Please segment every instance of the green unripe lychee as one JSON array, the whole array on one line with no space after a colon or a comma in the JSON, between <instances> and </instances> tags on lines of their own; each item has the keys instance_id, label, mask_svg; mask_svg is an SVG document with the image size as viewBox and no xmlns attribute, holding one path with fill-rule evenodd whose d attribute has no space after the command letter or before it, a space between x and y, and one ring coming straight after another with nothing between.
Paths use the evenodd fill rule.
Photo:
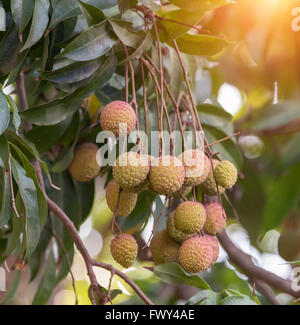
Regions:
<instances>
[{"instance_id":1,"label":"green unripe lychee","mask_svg":"<svg viewBox=\"0 0 300 325\"><path fill-rule=\"evenodd\" d=\"M116 162L115 166L113 166L113 177L116 182L124 189L131 190L140 185L145 181L149 172L150 166L149 167L148 157L145 155L139 154L135 152L129 152L123 154L119 156Z\"/></svg>"},{"instance_id":2,"label":"green unripe lychee","mask_svg":"<svg viewBox=\"0 0 300 325\"><path fill-rule=\"evenodd\" d=\"M211 168L207 178L206 179L199 187L205 194L213 196L218 194L219 193L220 195L224 193L226 191L225 190L222 186L218 185L217 184L214 178L214 173L212 169L213 168ZM220 163L218 160L214 159L213 158L211 163L210 161L210 165L212 163L215 171L216 166Z\"/></svg>"},{"instance_id":3,"label":"green unripe lychee","mask_svg":"<svg viewBox=\"0 0 300 325\"><path fill-rule=\"evenodd\" d=\"M206 219L206 212L204 207L201 203L197 202L190 201L186 201L179 204L174 213L174 223L177 229L185 233L189 234L193 234L199 232L203 227L205 223Z\"/></svg>"},{"instance_id":4,"label":"green unripe lychee","mask_svg":"<svg viewBox=\"0 0 300 325\"><path fill-rule=\"evenodd\" d=\"M219 245L217 240L214 236L208 235L207 234L202 237L209 243L210 247L211 246L213 251L213 255L212 264L215 264L216 260L217 261L219 254Z\"/></svg>"},{"instance_id":5,"label":"green unripe lychee","mask_svg":"<svg viewBox=\"0 0 300 325\"><path fill-rule=\"evenodd\" d=\"M167 223L167 230L170 237L176 241L180 243L191 237L195 235L196 234L188 234L181 231L177 229L174 223L174 212L173 212L168 216Z\"/></svg>"},{"instance_id":6,"label":"green unripe lychee","mask_svg":"<svg viewBox=\"0 0 300 325\"><path fill-rule=\"evenodd\" d=\"M173 156L162 156L151 161L150 173L148 179L149 179L149 183L154 192L158 194L164 195L168 195L175 192L180 189L183 184L185 175L185 170L183 165L180 160Z\"/></svg>"},{"instance_id":7,"label":"green unripe lychee","mask_svg":"<svg viewBox=\"0 0 300 325\"><path fill-rule=\"evenodd\" d=\"M118 138L120 127L121 129L121 133L125 133L129 134L135 127L137 119L136 118L136 114L132 107L127 103L123 101L113 101L104 107L101 113L100 118L100 125L104 131L110 131L114 133ZM125 127L123 130L123 125ZM120 124L123 123L124 125Z\"/></svg>"},{"instance_id":8,"label":"green unripe lychee","mask_svg":"<svg viewBox=\"0 0 300 325\"><path fill-rule=\"evenodd\" d=\"M150 250L153 258L156 264L160 264L173 262L177 262L178 260L178 250L180 245L174 240L169 236L167 230L162 230L158 232L153 236L153 237L150 244Z\"/></svg>"},{"instance_id":9,"label":"green unripe lychee","mask_svg":"<svg viewBox=\"0 0 300 325\"><path fill-rule=\"evenodd\" d=\"M247 135L245 136L241 136L239 139L239 143L246 158L251 159L255 159L261 156L263 152L264 148L264 144L260 138L254 135Z\"/></svg>"},{"instance_id":10,"label":"green unripe lychee","mask_svg":"<svg viewBox=\"0 0 300 325\"><path fill-rule=\"evenodd\" d=\"M191 238L184 241L179 250L178 255L179 262L186 271L192 273L198 273L203 271L207 269L211 266L213 259L213 250L211 246L203 237L195 236Z\"/></svg>"},{"instance_id":11,"label":"green unripe lychee","mask_svg":"<svg viewBox=\"0 0 300 325\"><path fill-rule=\"evenodd\" d=\"M215 179L218 185L222 186L223 188L228 189L234 186L237 180L237 170L235 166L229 161L228 160L224 160L217 165L215 171Z\"/></svg>"},{"instance_id":12,"label":"green unripe lychee","mask_svg":"<svg viewBox=\"0 0 300 325\"><path fill-rule=\"evenodd\" d=\"M111 254L116 262L126 268L132 266L136 258L138 250L138 246L136 241L132 235L122 233L113 238L111 242L110 247Z\"/></svg>"},{"instance_id":13,"label":"green unripe lychee","mask_svg":"<svg viewBox=\"0 0 300 325\"><path fill-rule=\"evenodd\" d=\"M109 208L113 213L116 213L116 216L127 216L132 212L135 207L137 200L137 194L123 190L120 193L119 206L118 203L118 199L119 195L120 187L113 179L108 185L106 189L106 201Z\"/></svg>"},{"instance_id":14,"label":"green unripe lychee","mask_svg":"<svg viewBox=\"0 0 300 325\"><path fill-rule=\"evenodd\" d=\"M210 169L210 162L208 158L203 151L196 149L192 149L184 152L180 155L178 157L182 162L185 168L185 175L184 186L197 186L204 182L208 176Z\"/></svg>"},{"instance_id":15,"label":"green unripe lychee","mask_svg":"<svg viewBox=\"0 0 300 325\"><path fill-rule=\"evenodd\" d=\"M91 180L95 178L98 174L100 170L100 167L98 163L96 158L99 147L93 143L85 143L78 146L75 150L73 159L69 167L69 171L72 177L76 180L80 182L86 182Z\"/></svg>"},{"instance_id":16,"label":"green unripe lychee","mask_svg":"<svg viewBox=\"0 0 300 325\"><path fill-rule=\"evenodd\" d=\"M295 261L300 259L300 230L296 228L297 229L293 229L283 230L283 231L280 236L278 242L278 249L280 256L286 260L287 261Z\"/></svg>"},{"instance_id":17,"label":"green unripe lychee","mask_svg":"<svg viewBox=\"0 0 300 325\"><path fill-rule=\"evenodd\" d=\"M224 210L220 204L216 202L212 202L205 204L206 216L206 221L204 226L204 230L207 234L215 236L218 233L222 232L224 229L226 225L226 214Z\"/></svg>"}]
</instances>

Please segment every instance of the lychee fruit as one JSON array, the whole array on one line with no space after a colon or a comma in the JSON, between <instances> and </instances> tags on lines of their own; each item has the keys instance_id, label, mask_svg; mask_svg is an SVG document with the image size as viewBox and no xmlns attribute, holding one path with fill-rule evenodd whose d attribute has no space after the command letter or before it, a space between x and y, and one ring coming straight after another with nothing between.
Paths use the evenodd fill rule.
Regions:
<instances>
[{"instance_id":1,"label":"lychee fruit","mask_svg":"<svg viewBox=\"0 0 300 325\"><path fill-rule=\"evenodd\" d=\"M197 186L201 184L208 176L210 169L211 165L209 159L204 152L197 149L191 149L184 152L180 155L178 157L182 162L185 168L185 175L184 186Z\"/></svg>"},{"instance_id":2,"label":"lychee fruit","mask_svg":"<svg viewBox=\"0 0 300 325\"><path fill-rule=\"evenodd\" d=\"M185 233L182 231L177 229L174 223L174 212L173 212L168 216L167 223L167 231L170 237L176 241L180 243L191 237L195 235L196 234L189 234Z\"/></svg>"},{"instance_id":3,"label":"lychee fruit","mask_svg":"<svg viewBox=\"0 0 300 325\"><path fill-rule=\"evenodd\" d=\"M180 244L178 243L169 236L167 230L164 229L156 233L153 237L150 244L150 250L153 258L156 264L161 264L166 263L177 262L178 260L178 251Z\"/></svg>"},{"instance_id":4,"label":"lychee fruit","mask_svg":"<svg viewBox=\"0 0 300 325\"><path fill-rule=\"evenodd\" d=\"M215 236L218 233L222 232L224 229L226 225L226 215L225 211L219 203L215 202L212 202L205 204L206 216L206 221L204 226L204 230L207 234Z\"/></svg>"},{"instance_id":5,"label":"lychee fruit","mask_svg":"<svg viewBox=\"0 0 300 325\"><path fill-rule=\"evenodd\" d=\"M150 167L149 165L148 156L134 152L129 152L123 154L119 156L116 162L115 166L113 166L113 177L116 182L124 189L132 190L136 187L143 183L146 179L149 172Z\"/></svg>"},{"instance_id":6,"label":"lychee fruit","mask_svg":"<svg viewBox=\"0 0 300 325\"><path fill-rule=\"evenodd\" d=\"M185 233L189 234L193 234L199 232L203 227L205 223L206 219L206 212L204 207L201 203L197 202L190 201L186 201L179 204L174 213L174 223L177 229Z\"/></svg>"},{"instance_id":7,"label":"lychee fruit","mask_svg":"<svg viewBox=\"0 0 300 325\"><path fill-rule=\"evenodd\" d=\"M219 254L219 245L217 240L214 236L208 235L207 234L202 237L209 243L209 244L212 248L213 252L213 257L212 264L215 264L216 260L217 261Z\"/></svg>"},{"instance_id":8,"label":"lychee fruit","mask_svg":"<svg viewBox=\"0 0 300 325\"><path fill-rule=\"evenodd\" d=\"M97 162L96 156L99 148L96 144L88 142L89 143L84 143L78 146L75 150L73 159L69 167L69 171L72 177L76 180L80 182L87 182L91 180L97 176L100 170L100 166Z\"/></svg>"},{"instance_id":9,"label":"lychee fruit","mask_svg":"<svg viewBox=\"0 0 300 325\"><path fill-rule=\"evenodd\" d=\"M149 183L154 192L161 195L168 195L175 192L180 189L183 184L185 176L185 170L183 165L181 161L177 158L173 156L162 156L151 161L150 173L148 179L149 179Z\"/></svg>"},{"instance_id":10,"label":"lychee fruit","mask_svg":"<svg viewBox=\"0 0 300 325\"><path fill-rule=\"evenodd\" d=\"M100 119L100 125L104 131L110 131L114 133L117 138L121 127L122 132L129 134L135 127L137 119L136 114L133 108L127 103L123 101L113 101L105 106L101 112ZM126 124L126 126L121 124L121 123ZM123 131L123 126L125 127Z\"/></svg>"},{"instance_id":11,"label":"lychee fruit","mask_svg":"<svg viewBox=\"0 0 300 325\"><path fill-rule=\"evenodd\" d=\"M220 195L224 193L225 192L225 188L217 184L214 178L214 173L212 168L211 168L207 178L206 179L199 187L205 194L213 196L218 194L219 193ZM210 165L212 163L215 171L216 166L220 163L218 160L214 159L213 158L211 163L210 161Z\"/></svg>"},{"instance_id":12,"label":"lychee fruit","mask_svg":"<svg viewBox=\"0 0 300 325\"><path fill-rule=\"evenodd\" d=\"M190 238L183 242L179 250L178 255L179 262L186 271L192 273L198 273L203 271L207 269L211 266L213 259L213 250L211 246L205 238L199 236L195 236Z\"/></svg>"},{"instance_id":13,"label":"lychee fruit","mask_svg":"<svg viewBox=\"0 0 300 325\"><path fill-rule=\"evenodd\" d=\"M111 254L116 262L126 268L132 266L136 258L138 250L138 245L134 237L128 234L123 233L114 237L111 242L110 247Z\"/></svg>"},{"instance_id":14,"label":"lychee fruit","mask_svg":"<svg viewBox=\"0 0 300 325\"><path fill-rule=\"evenodd\" d=\"M107 186L106 191L106 201L109 208L113 213L116 213L116 216L127 216L132 212L135 207L137 200L137 194L123 190L120 193L119 206L118 203L118 199L119 195L120 187L113 179ZM118 204L118 209L117 207Z\"/></svg>"},{"instance_id":15,"label":"lychee fruit","mask_svg":"<svg viewBox=\"0 0 300 325\"><path fill-rule=\"evenodd\" d=\"M224 160L217 165L215 169L215 179L218 185L222 186L223 188L228 189L234 186L237 180L237 170L235 166L229 161L228 160Z\"/></svg>"}]
</instances>

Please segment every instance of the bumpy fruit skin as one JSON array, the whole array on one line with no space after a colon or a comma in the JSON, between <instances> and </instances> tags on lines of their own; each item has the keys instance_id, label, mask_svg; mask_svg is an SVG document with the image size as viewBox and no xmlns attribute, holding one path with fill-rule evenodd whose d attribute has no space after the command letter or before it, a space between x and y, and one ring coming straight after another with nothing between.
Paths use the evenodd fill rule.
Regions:
<instances>
[{"instance_id":1,"label":"bumpy fruit skin","mask_svg":"<svg viewBox=\"0 0 300 325\"><path fill-rule=\"evenodd\" d=\"M217 165L215 171L215 179L218 185L219 185L226 189L233 187L237 180L237 170L235 166L229 161L228 160L224 160Z\"/></svg>"},{"instance_id":2,"label":"bumpy fruit skin","mask_svg":"<svg viewBox=\"0 0 300 325\"><path fill-rule=\"evenodd\" d=\"M205 194L214 196L215 195L219 194L218 193L218 191L220 195L224 193L226 189L219 185L217 187L217 184L214 178L214 174L212 168L211 168L207 178L206 179L200 186L200 188ZM220 163L218 160L214 159L211 161L215 171L216 166Z\"/></svg>"},{"instance_id":3,"label":"bumpy fruit skin","mask_svg":"<svg viewBox=\"0 0 300 325\"><path fill-rule=\"evenodd\" d=\"M178 157L182 162L185 168L185 175L184 186L197 186L204 182L208 176L210 169L211 165L209 160L207 156L206 156L204 152L196 149L192 149L184 152L180 155Z\"/></svg>"},{"instance_id":4,"label":"bumpy fruit skin","mask_svg":"<svg viewBox=\"0 0 300 325\"><path fill-rule=\"evenodd\" d=\"M211 266L213 259L213 250L211 246L205 238L198 236L196 236L191 238L184 241L179 250L178 255L179 261L182 266L187 272L194 273L198 273L203 271L207 269Z\"/></svg>"},{"instance_id":5,"label":"bumpy fruit skin","mask_svg":"<svg viewBox=\"0 0 300 325\"><path fill-rule=\"evenodd\" d=\"M87 182L91 180L97 176L100 170L100 166L98 164L96 158L99 147L93 143L84 143L77 147L75 151L73 159L69 167L69 171L72 177L76 180L80 182Z\"/></svg>"},{"instance_id":6,"label":"bumpy fruit skin","mask_svg":"<svg viewBox=\"0 0 300 325\"><path fill-rule=\"evenodd\" d=\"M192 234L200 231L203 227L205 223L206 219L206 212L204 206L198 202L186 201L179 204L175 210L174 217L174 223L177 229L183 232L188 234Z\"/></svg>"},{"instance_id":7,"label":"bumpy fruit skin","mask_svg":"<svg viewBox=\"0 0 300 325\"><path fill-rule=\"evenodd\" d=\"M120 196L119 204L118 209L116 216L127 216L132 212L135 207L137 200L137 194L135 193L128 192L124 190L122 190ZM116 212L119 192L120 187L116 182L112 180L108 185L106 189L106 198L107 204L110 210L114 213Z\"/></svg>"},{"instance_id":8,"label":"bumpy fruit skin","mask_svg":"<svg viewBox=\"0 0 300 325\"><path fill-rule=\"evenodd\" d=\"M153 258L156 264L160 264L173 262L177 262L178 260L178 251L180 244L178 243L169 236L167 230L162 230L158 232L153 236L153 237L150 244L150 250Z\"/></svg>"},{"instance_id":9,"label":"bumpy fruit skin","mask_svg":"<svg viewBox=\"0 0 300 325\"><path fill-rule=\"evenodd\" d=\"M128 134L134 129L137 121L135 112L131 106L127 103L123 101L114 101L103 107L105 108L101 111L100 120L100 125L104 131L112 131L118 138L119 132L120 123L127 123L127 128L123 131Z\"/></svg>"},{"instance_id":10,"label":"bumpy fruit skin","mask_svg":"<svg viewBox=\"0 0 300 325\"><path fill-rule=\"evenodd\" d=\"M168 195L177 191L178 191L183 184L185 176L185 170L183 165L180 160L173 156L162 156L151 161L151 166L149 175L148 179L151 187L155 193L162 195Z\"/></svg>"},{"instance_id":11,"label":"bumpy fruit skin","mask_svg":"<svg viewBox=\"0 0 300 325\"><path fill-rule=\"evenodd\" d=\"M203 237L209 244L212 247L213 253L212 265L213 263L214 265L217 260L219 255L219 245L217 240L214 236L208 235L204 235Z\"/></svg>"},{"instance_id":12,"label":"bumpy fruit skin","mask_svg":"<svg viewBox=\"0 0 300 325\"><path fill-rule=\"evenodd\" d=\"M146 179L150 168L148 158L146 155L138 154L134 152L128 152L120 155L116 161L116 165L113 168L113 177L116 182L124 189L130 190L134 190L134 188L142 184Z\"/></svg>"},{"instance_id":13,"label":"bumpy fruit skin","mask_svg":"<svg viewBox=\"0 0 300 325\"><path fill-rule=\"evenodd\" d=\"M136 258L138 250L138 246L136 241L132 235L122 233L113 238L111 242L110 247L111 254L116 262L126 268L132 266Z\"/></svg>"},{"instance_id":14,"label":"bumpy fruit skin","mask_svg":"<svg viewBox=\"0 0 300 325\"><path fill-rule=\"evenodd\" d=\"M226 225L226 214L224 210L220 204L216 202L211 202L206 204L205 203L206 215L206 221L204 226L204 230L207 234L215 236L218 233L223 231Z\"/></svg>"},{"instance_id":15,"label":"bumpy fruit skin","mask_svg":"<svg viewBox=\"0 0 300 325\"><path fill-rule=\"evenodd\" d=\"M167 223L167 231L170 237L176 241L180 243L181 243L187 239L195 235L196 234L188 234L181 231L176 228L174 221L174 212L173 212L168 216Z\"/></svg>"}]
</instances>

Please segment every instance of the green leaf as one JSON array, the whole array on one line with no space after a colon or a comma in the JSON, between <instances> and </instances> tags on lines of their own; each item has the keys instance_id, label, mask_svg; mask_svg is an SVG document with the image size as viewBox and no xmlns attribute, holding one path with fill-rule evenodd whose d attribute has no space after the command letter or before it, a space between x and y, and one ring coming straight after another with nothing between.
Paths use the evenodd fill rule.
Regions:
<instances>
[{"instance_id":1,"label":"green leaf","mask_svg":"<svg viewBox=\"0 0 300 325\"><path fill-rule=\"evenodd\" d=\"M82 12L89 26L100 23L101 22L105 19L105 17L102 11L96 7L92 5L79 0L78 0L81 6L82 10Z\"/></svg>"},{"instance_id":2,"label":"green leaf","mask_svg":"<svg viewBox=\"0 0 300 325\"><path fill-rule=\"evenodd\" d=\"M70 118L69 118L57 124L50 126L37 126L33 127L30 131L26 133L26 138L27 138L32 142L34 143L37 149L40 153L43 153L50 149L54 144L58 143L59 139L63 136L70 124L72 119Z\"/></svg>"},{"instance_id":3,"label":"green leaf","mask_svg":"<svg viewBox=\"0 0 300 325\"><path fill-rule=\"evenodd\" d=\"M43 305L47 303L50 298L52 293L55 286L56 270L56 262L54 256L54 254L52 248L51 248L48 256L44 270L44 272L37 291L33 300L32 305Z\"/></svg>"},{"instance_id":4,"label":"green leaf","mask_svg":"<svg viewBox=\"0 0 300 325\"><path fill-rule=\"evenodd\" d=\"M170 0L170 4L171 3L183 9L193 12L197 11L204 12L210 10L212 10L216 8L226 4L233 3L233 1L229 0L205 0L207 1L191 0L188 1L184 0Z\"/></svg>"},{"instance_id":5,"label":"green leaf","mask_svg":"<svg viewBox=\"0 0 300 325\"><path fill-rule=\"evenodd\" d=\"M9 159L9 149L7 140L5 135L3 133L0 137L0 167L8 169Z\"/></svg>"},{"instance_id":6,"label":"green leaf","mask_svg":"<svg viewBox=\"0 0 300 325\"><path fill-rule=\"evenodd\" d=\"M12 201L9 172L3 172L1 176L2 176L2 191L1 189L2 195L1 201L0 220L0 228L1 228L8 223L8 221L13 217Z\"/></svg>"},{"instance_id":7,"label":"green leaf","mask_svg":"<svg viewBox=\"0 0 300 325\"><path fill-rule=\"evenodd\" d=\"M31 47L38 42L43 35L45 31L48 24L49 19L48 12L50 5L49 0L36 0L34 8L32 21L30 31L27 39L24 45L21 50L22 51L26 49Z\"/></svg>"},{"instance_id":8,"label":"green leaf","mask_svg":"<svg viewBox=\"0 0 300 325\"><path fill-rule=\"evenodd\" d=\"M5 95L0 88L0 117L1 115L0 122L0 135L6 130L9 124L10 118L10 109Z\"/></svg>"},{"instance_id":9,"label":"green leaf","mask_svg":"<svg viewBox=\"0 0 300 325\"><path fill-rule=\"evenodd\" d=\"M209 290L201 290L192 297L187 301L186 305L217 305L220 300L222 299L222 295L220 293Z\"/></svg>"},{"instance_id":10,"label":"green leaf","mask_svg":"<svg viewBox=\"0 0 300 325\"><path fill-rule=\"evenodd\" d=\"M145 38L145 34L143 31L137 32L133 32L132 29L132 24L131 22L114 19L110 19L108 20L111 25L113 29L113 30L122 43L130 47L138 47L141 43L144 38Z\"/></svg>"},{"instance_id":11,"label":"green leaf","mask_svg":"<svg viewBox=\"0 0 300 325\"><path fill-rule=\"evenodd\" d=\"M117 0L117 1L119 8L120 12L123 13L132 8L136 6L138 2L137 0Z\"/></svg>"},{"instance_id":12,"label":"green leaf","mask_svg":"<svg viewBox=\"0 0 300 325\"><path fill-rule=\"evenodd\" d=\"M64 50L59 56L65 57L75 61L87 61L95 59L100 57L107 53L114 45L116 43L116 39L112 33L108 30L107 23L108 22L104 21L99 24L92 26L78 36L72 41L70 42Z\"/></svg>"},{"instance_id":13,"label":"green leaf","mask_svg":"<svg viewBox=\"0 0 300 325\"><path fill-rule=\"evenodd\" d=\"M99 68L100 64L100 62L96 61L92 61L90 62L78 62L74 63L62 68L55 70L51 72L45 73L41 75L42 78L50 81L56 83L72 83L80 81L85 79L89 77Z\"/></svg>"},{"instance_id":14,"label":"green leaf","mask_svg":"<svg viewBox=\"0 0 300 325\"><path fill-rule=\"evenodd\" d=\"M64 120L76 112L79 108L84 98L95 92L97 90L102 88L111 78L115 70L116 66L116 59L114 55L111 55L100 67L98 71L88 85L85 87L78 89L73 93L61 99L56 99L51 102L37 106L31 108L22 113L23 117L27 120L35 124L40 125L53 125L58 123Z\"/></svg>"},{"instance_id":15,"label":"green leaf","mask_svg":"<svg viewBox=\"0 0 300 325\"><path fill-rule=\"evenodd\" d=\"M230 160L239 169L243 168L242 167L243 162L243 158L241 153L237 145L233 139L234 138L230 138L220 143L218 143L210 147L215 152L220 152L220 155L222 159ZM209 143L212 143L221 139L222 139L229 135L225 133L214 127L209 126L204 124L203 127L206 137Z\"/></svg>"},{"instance_id":16,"label":"green leaf","mask_svg":"<svg viewBox=\"0 0 300 325\"><path fill-rule=\"evenodd\" d=\"M26 257L30 256L36 247L39 241L40 233L40 227L39 210L37 196L37 191L34 183L32 179L26 176L26 172L18 162L12 157L11 164L12 162L12 168L13 176L17 184L25 207L26 219L26 238L27 242Z\"/></svg>"},{"instance_id":17,"label":"green leaf","mask_svg":"<svg viewBox=\"0 0 300 325\"><path fill-rule=\"evenodd\" d=\"M300 118L299 101L283 101L276 104L270 105L260 110L250 123L250 127L255 130L262 130L271 129L285 125L295 120Z\"/></svg>"},{"instance_id":18,"label":"green leaf","mask_svg":"<svg viewBox=\"0 0 300 325\"><path fill-rule=\"evenodd\" d=\"M230 296L221 300L218 304L219 305L257 305L255 302L248 297L246 296Z\"/></svg>"},{"instance_id":19,"label":"green leaf","mask_svg":"<svg viewBox=\"0 0 300 325\"><path fill-rule=\"evenodd\" d=\"M265 230L269 230L278 226L295 206L299 199L300 195L300 188L297 181L294 180L300 180L300 163L293 165L282 174L274 183L267 197L267 201L264 208L263 214L264 226Z\"/></svg>"},{"instance_id":20,"label":"green leaf","mask_svg":"<svg viewBox=\"0 0 300 325\"><path fill-rule=\"evenodd\" d=\"M162 264L154 267L154 273L161 279L165 282L170 283L178 283L182 284L182 283L186 284L202 289L210 289L210 287L200 276L196 275L191 275L184 271L182 267L180 265L173 263L168 263L166 264Z\"/></svg>"},{"instance_id":21,"label":"green leaf","mask_svg":"<svg viewBox=\"0 0 300 325\"><path fill-rule=\"evenodd\" d=\"M133 60L140 57L143 53L148 51L151 47L153 43L153 38L151 32L149 31L145 36L145 38L141 40L141 42L133 53L129 55L128 59L123 60L123 61L119 63L122 64L128 61Z\"/></svg>"},{"instance_id":22,"label":"green leaf","mask_svg":"<svg viewBox=\"0 0 300 325\"><path fill-rule=\"evenodd\" d=\"M11 0L11 9L13 17L19 33L22 33L24 29L27 25L31 19L34 7L34 0Z\"/></svg>"},{"instance_id":23,"label":"green leaf","mask_svg":"<svg viewBox=\"0 0 300 325\"><path fill-rule=\"evenodd\" d=\"M16 130L18 132L21 123L21 119L19 113L18 108L11 96L7 95L6 98L9 105L11 112L12 110L13 116L13 123Z\"/></svg>"},{"instance_id":24,"label":"green leaf","mask_svg":"<svg viewBox=\"0 0 300 325\"><path fill-rule=\"evenodd\" d=\"M66 170L70 164L74 156L74 150L78 140L80 129L81 124L80 121L80 114L76 114L73 118L72 123L71 121L72 127L76 127L75 128L74 136L75 134L74 140L71 146L70 147L66 147L62 152L53 166L51 170L52 172L56 173L60 173Z\"/></svg>"},{"instance_id":25,"label":"green leaf","mask_svg":"<svg viewBox=\"0 0 300 325\"><path fill-rule=\"evenodd\" d=\"M300 162L300 149L299 145L300 141L300 133L297 133L283 146L281 156L282 154L282 160L285 167L287 167L295 163Z\"/></svg>"},{"instance_id":26,"label":"green leaf","mask_svg":"<svg viewBox=\"0 0 300 325\"><path fill-rule=\"evenodd\" d=\"M197 106L197 111L198 109L200 119L203 124L214 127L226 132L227 136L233 134L232 117L233 119L232 115L227 112L220 106L209 104L202 104Z\"/></svg>"},{"instance_id":27,"label":"green leaf","mask_svg":"<svg viewBox=\"0 0 300 325\"><path fill-rule=\"evenodd\" d=\"M7 79L5 83L5 86L7 86L15 82L23 68L25 64L29 50L25 51L20 53L19 54L16 60L17 60L17 65L10 71Z\"/></svg>"},{"instance_id":28,"label":"green leaf","mask_svg":"<svg viewBox=\"0 0 300 325\"><path fill-rule=\"evenodd\" d=\"M160 40L163 42L170 40L175 39L184 34L191 29L190 25L196 25L199 22L203 15L203 12L199 11L194 11L192 12L183 10L179 9L181 10L176 10L167 12L160 15L163 18L169 20L158 20ZM184 24L188 24L188 26Z\"/></svg>"},{"instance_id":29,"label":"green leaf","mask_svg":"<svg viewBox=\"0 0 300 325\"><path fill-rule=\"evenodd\" d=\"M49 26L49 30L52 30L57 24L66 19L69 18L77 16L81 13L77 0L60 0L55 7L51 17L51 20Z\"/></svg>"},{"instance_id":30,"label":"green leaf","mask_svg":"<svg viewBox=\"0 0 300 325\"><path fill-rule=\"evenodd\" d=\"M48 215L48 206L43 192L40 186L33 166L28 159L24 154L18 147L11 143L10 144L14 149L18 155L22 162L23 166L26 171L27 176L29 176L34 182L37 191L37 195L39 212L40 223L41 229L42 229L46 222L46 219Z\"/></svg>"},{"instance_id":31,"label":"green leaf","mask_svg":"<svg viewBox=\"0 0 300 325\"><path fill-rule=\"evenodd\" d=\"M20 282L21 275L21 271L16 271L14 277L12 284L10 286L9 290L6 295L2 302L1 301L1 305L9 304L11 301L15 296L17 292Z\"/></svg>"},{"instance_id":32,"label":"green leaf","mask_svg":"<svg viewBox=\"0 0 300 325\"><path fill-rule=\"evenodd\" d=\"M201 35L184 34L176 39L177 44L180 51L184 53L201 56L210 56L214 55L218 53L226 47L229 43L224 39L219 37L208 35L201 34ZM168 44L174 47L172 41Z\"/></svg>"}]
</instances>

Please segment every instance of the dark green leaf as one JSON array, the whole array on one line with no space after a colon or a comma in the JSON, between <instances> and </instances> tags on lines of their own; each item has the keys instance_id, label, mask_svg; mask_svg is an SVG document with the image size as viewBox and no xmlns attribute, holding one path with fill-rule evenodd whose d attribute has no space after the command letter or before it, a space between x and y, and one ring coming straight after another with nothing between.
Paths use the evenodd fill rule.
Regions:
<instances>
[{"instance_id":1,"label":"dark green leaf","mask_svg":"<svg viewBox=\"0 0 300 325\"><path fill-rule=\"evenodd\" d=\"M50 5L49 0L36 0L34 8L32 21L30 31L27 39L21 51L25 50L25 49L29 48L38 42L43 35L45 31L48 24L49 19L48 12Z\"/></svg>"},{"instance_id":2,"label":"dark green leaf","mask_svg":"<svg viewBox=\"0 0 300 325\"><path fill-rule=\"evenodd\" d=\"M120 12L123 13L132 8L136 6L138 2L137 0L117 0L117 1L119 8Z\"/></svg>"},{"instance_id":3,"label":"dark green leaf","mask_svg":"<svg viewBox=\"0 0 300 325\"><path fill-rule=\"evenodd\" d=\"M11 96L7 95L6 97L11 111L12 111L13 115L13 123L16 130L18 132L21 123L21 119L19 113L18 108Z\"/></svg>"},{"instance_id":4,"label":"dark green leaf","mask_svg":"<svg viewBox=\"0 0 300 325\"><path fill-rule=\"evenodd\" d=\"M52 293L55 286L56 268L56 262L54 256L54 254L52 248L51 248L47 259L42 278L40 282L39 287L36 293L32 303L34 305L43 305L47 303L50 298Z\"/></svg>"},{"instance_id":5,"label":"dark green leaf","mask_svg":"<svg viewBox=\"0 0 300 325\"><path fill-rule=\"evenodd\" d=\"M180 265L173 263L168 263L166 264L162 264L154 267L154 272L159 278L168 283L175 283L186 284L202 289L210 289L210 287L200 276L196 275L191 275L184 271Z\"/></svg>"},{"instance_id":6,"label":"dark green leaf","mask_svg":"<svg viewBox=\"0 0 300 325\"><path fill-rule=\"evenodd\" d=\"M77 0L60 0L55 7L51 17L51 20L49 26L49 30L52 30L57 24L66 19L71 17L78 16L81 12Z\"/></svg>"},{"instance_id":7,"label":"dark green leaf","mask_svg":"<svg viewBox=\"0 0 300 325\"><path fill-rule=\"evenodd\" d=\"M105 19L105 17L102 11L96 7L92 5L79 0L79 2L81 6L83 14L89 26L100 23L101 22Z\"/></svg>"},{"instance_id":8,"label":"dark green leaf","mask_svg":"<svg viewBox=\"0 0 300 325\"><path fill-rule=\"evenodd\" d=\"M19 33L22 33L24 29L27 25L31 19L34 7L34 0L11 0L11 9L13 17Z\"/></svg>"},{"instance_id":9,"label":"dark green leaf","mask_svg":"<svg viewBox=\"0 0 300 325\"><path fill-rule=\"evenodd\" d=\"M24 154L18 147L11 143L10 145L12 146L18 155L22 162L23 166L26 171L27 176L29 176L34 182L37 192L38 205L39 211L40 224L41 230L45 224L48 213L48 206L46 200L46 199L40 186L33 166L26 156Z\"/></svg>"},{"instance_id":10,"label":"dark green leaf","mask_svg":"<svg viewBox=\"0 0 300 325\"><path fill-rule=\"evenodd\" d=\"M11 193L10 180L9 173L4 171L1 176L3 178L2 185L2 196L1 200L0 221L0 227L2 227L7 224L10 219L12 218L13 214L12 203L11 199L12 199Z\"/></svg>"},{"instance_id":11,"label":"dark green leaf","mask_svg":"<svg viewBox=\"0 0 300 325\"><path fill-rule=\"evenodd\" d=\"M29 121L38 125L51 125L56 124L64 120L76 112L79 108L84 98L95 92L97 89L101 89L110 79L115 71L116 65L116 59L114 55L111 55L100 67L100 68L89 84L85 87L81 88L77 90L73 93L61 99L55 99L54 101L38 106L33 107L26 111L22 113L23 117Z\"/></svg>"},{"instance_id":12,"label":"dark green leaf","mask_svg":"<svg viewBox=\"0 0 300 325\"><path fill-rule=\"evenodd\" d=\"M9 124L10 118L10 109L5 95L0 88L0 117L1 115L0 122L0 135L6 130Z\"/></svg>"},{"instance_id":13,"label":"dark green leaf","mask_svg":"<svg viewBox=\"0 0 300 325\"><path fill-rule=\"evenodd\" d=\"M72 83L80 81L85 79L89 77L99 68L100 64L100 62L96 61L92 61L90 62L80 62L74 63L60 69L55 70L51 72L42 74L41 77L44 79L46 79L55 83Z\"/></svg>"},{"instance_id":14,"label":"dark green leaf","mask_svg":"<svg viewBox=\"0 0 300 325\"><path fill-rule=\"evenodd\" d=\"M8 169L9 157L9 149L7 140L4 134L0 136L0 167Z\"/></svg>"},{"instance_id":15,"label":"dark green leaf","mask_svg":"<svg viewBox=\"0 0 300 325\"><path fill-rule=\"evenodd\" d=\"M274 183L267 197L268 198L263 212L264 227L266 231L278 226L295 206L299 199L300 195L300 188L298 183L299 182L295 181L300 179L300 165L299 163L292 166L284 172L282 176L277 179Z\"/></svg>"},{"instance_id":16,"label":"dark green leaf","mask_svg":"<svg viewBox=\"0 0 300 325\"><path fill-rule=\"evenodd\" d=\"M109 51L116 42L116 38L114 36L109 30L107 26L107 22L105 20L99 24L92 26L78 36L72 41L71 41L60 55L75 61L87 61L92 60L98 58L102 56Z\"/></svg>"},{"instance_id":17,"label":"dark green leaf","mask_svg":"<svg viewBox=\"0 0 300 325\"><path fill-rule=\"evenodd\" d=\"M16 160L13 157L11 161L12 167L13 176L17 184L25 207L26 219L26 238L27 242L26 257L30 256L36 247L38 243L40 235L40 227L39 210L37 196L37 191L34 183L32 179L26 176L26 172Z\"/></svg>"}]
</instances>

